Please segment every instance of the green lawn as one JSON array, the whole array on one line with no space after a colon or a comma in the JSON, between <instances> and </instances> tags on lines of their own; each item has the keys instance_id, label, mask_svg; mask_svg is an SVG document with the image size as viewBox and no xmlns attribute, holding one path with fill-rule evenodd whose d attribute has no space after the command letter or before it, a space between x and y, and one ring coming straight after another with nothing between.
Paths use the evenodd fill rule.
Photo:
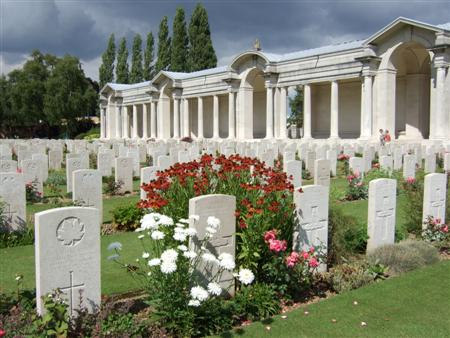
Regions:
<instances>
[{"instance_id":1,"label":"green lawn","mask_svg":"<svg viewBox=\"0 0 450 338\"><path fill-rule=\"evenodd\" d=\"M400 277L390 279L315 303L311 305L303 306L291 312L284 314L288 317L283 320L280 315L261 323L255 323L249 326L221 335L225 337L239 336L249 337L368 337L450 337L450 261L444 261L432 266L411 272ZM367 326L361 326L361 322L366 322ZM354 305L355 300L359 305ZM306 310L309 314L305 315Z\"/></svg>"},{"instance_id":2,"label":"green lawn","mask_svg":"<svg viewBox=\"0 0 450 338\"><path fill-rule=\"evenodd\" d=\"M123 247L122 253L124 262L130 263L136 259L141 257L143 251L139 240L136 233L130 232L101 237L101 271L102 293L107 294L125 292L135 290L138 286L128 273L116 263L106 258L112 253L107 250L108 245L113 242L118 241L122 243ZM0 249L0 293L5 292L10 292L16 290L16 285L15 276L17 272L24 276L23 287L27 289L35 288L34 245Z\"/></svg>"}]
</instances>

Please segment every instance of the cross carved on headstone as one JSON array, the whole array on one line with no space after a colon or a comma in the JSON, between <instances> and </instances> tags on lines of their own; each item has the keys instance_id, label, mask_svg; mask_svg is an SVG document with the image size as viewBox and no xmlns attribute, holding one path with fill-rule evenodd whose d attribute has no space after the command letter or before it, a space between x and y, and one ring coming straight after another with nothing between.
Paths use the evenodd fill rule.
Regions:
<instances>
[{"instance_id":1,"label":"cross carved on headstone","mask_svg":"<svg viewBox=\"0 0 450 338\"><path fill-rule=\"evenodd\" d=\"M85 285L84 283L76 284L74 284L73 277L73 271L69 271L70 282L68 287L64 287L59 289L63 292L67 291L69 299L70 316L74 315L73 314L73 310L74 306L73 305L75 301L75 297L74 292L75 289L84 289Z\"/></svg>"},{"instance_id":2,"label":"cross carved on headstone","mask_svg":"<svg viewBox=\"0 0 450 338\"><path fill-rule=\"evenodd\" d=\"M386 240L388 236L388 220L393 214L394 208L390 207L389 208L389 203L390 199L389 196L384 196L383 199L383 205L382 209L376 212L376 214L377 218L382 219L383 225L383 235L382 240Z\"/></svg>"}]
</instances>

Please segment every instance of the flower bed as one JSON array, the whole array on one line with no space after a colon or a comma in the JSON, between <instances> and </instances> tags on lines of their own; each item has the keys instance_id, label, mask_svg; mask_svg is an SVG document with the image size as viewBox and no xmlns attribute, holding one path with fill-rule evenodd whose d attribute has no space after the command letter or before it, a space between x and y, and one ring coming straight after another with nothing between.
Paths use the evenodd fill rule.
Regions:
<instances>
[{"instance_id":1,"label":"flower bed","mask_svg":"<svg viewBox=\"0 0 450 338\"><path fill-rule=\"evenodd\" d=\"M210 155L203 155L200 160L182 164L178 163L167 170L157 174L157 179L142 186L148 197L139 203L140 207L171 216L176 219L187 218L189 198L205 194L226 194L235 196L237 205L236 216L237 263L248 267L255 271L258 280L263 277L262 266L270 257L270 252L264 242L263 235L267 230L275 229L281 238L287 241L288 246L292 246L292 239L294 220L293 192L294 188L279 165L270 168L258 160L237 155L214 157Z\"/></svg>"}]
</instances>

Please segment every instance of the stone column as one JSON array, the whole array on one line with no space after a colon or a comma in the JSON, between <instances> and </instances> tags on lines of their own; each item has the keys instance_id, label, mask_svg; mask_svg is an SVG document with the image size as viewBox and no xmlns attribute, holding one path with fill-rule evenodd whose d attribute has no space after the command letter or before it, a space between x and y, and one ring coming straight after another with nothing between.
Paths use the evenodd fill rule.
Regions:
<instances>
[{"instance_id":1,"label":"stone column","mask_svg":"<svg viewBox=\"0 0 450 338\"><path fill-rule=\"evenodd\" d=\"M179 98L174 98L173 102L174 108L174 118L173 133L173 137L175 138L179 138L180 136L180 102Z\"/></svg>"},{"instance_id":2,"label":"stone column","mask_svg":"<svg viewBox=\"0 0 450 338\"><path fill-rule=\"evenodd\" d=\"M115 136L117 139L121 138L121 107L117 104L116 103L115 116Z\"/></svg>"},{"instance_id":3,"label":"stone column","mask_svg":"<svg viewBox=\"0 0 450 338\"><path fill-rule=\"evenodd\" d=\"M129 130L129 119L128 108L127 106L123 106L123 111L122 115L123 119L123 128L122 137L124 138L128 138L130 137Z\"/></svg>"},{"instance_id":4,"label":"stone column","mask_svg":"<svg viewBox=\"0 0 450 338\"><path fill-rule=\"evenodd\" d=\"M311 130L311 85L306 83L303 87L304 103L304 113L303 126L304 130L303 134L303 138L308 139L312 137Z\"/></svg>"},{"instance_id":5,"label":"stone column","mask_svg":"<svg viewBox=\"0 0 450 338\"><path fill-rule=\"evenodd\" d=\"M364 81L361 88L361 100L363 101L361 115L361 124L360 139L367 139L371 138L372 132L373 99L372 100L373 95L372 84L373 77L369 75L364 75Z\"/></svg>"},{"instance_id":6,"label":"stone column","mask_svg":"<svg viewBox=\"0 0 450 338\"><path fill-rule=\"evenodd\" d=\"M228 125L229 123L228 130L228 138L233 140L236 136L235 131L235 115L236 111L235 106L235 92L231 91L230 91L228 95Z\"/></svg>"},{"instance_id":7,"label":"stone column","mask_svg":"<svg viewBox=\"0 0 450 338\"><path fill-rule=\"evenodd\" d=\"M105 125L106 121L105 116L105 110L100 105L100 135L101 139L104 139L106 135L105 134L105 129L106 131Z\"/></svg>"},{"instance_id":8,"label":"stone column","mask_svg":"<svg viewBox=\"0 0 450 338\"><path fill-rule=\"evenodd\" d=\"M331 82L331 96L330 117L330 138L339 138L338 131L338 112L339 108L338 107L339 103L338 94L339 96L338 87L338 82L335 80Z\"/></svg>"},{"instance_id":9,"label":"stone column","mask_svg":"<svg viewBox=\"0 0 450 338\"><path fill-rule=\"evenodd\" d=\"M430 117L433 122L430 127L432 126L435 128L430 128L430 139L445 139L447 132L446 128L448 127L448 115L449 113L445 111L446 104L445 103L445 82L446 70L444 66L436 67L436 87L434 116Z\"/></svg>"},{"instance_id":10,"label":"stone column","mask_svg":"<svg viewBox=\"0 0 450 338\"><path fill-rule=\"evenodd\" d=\"M189 102L187 98L186 98L184 99L183 100L183 137L190 137L189 114Z\"/></svg>"},{"instance_id":11,"label":"stone column","mask_svg":"<svg viewBox=\"0 0 450 338\"><path fill-rule=\"evenodd\" d=\"M219 99L218 95L214 95L213 98L213 138L217 139L218 137L219 139Z\"/></svg>"},{"instance_id":12,"label":"stone column","mask_svg":"<svg viewBox=\"0 0 450 338\"><path fill-rule=\"evenodd\" d=\"M132 134L132 138L134 139L138 138L138 130L137 125L138 121L137 112L137 106L135 103L133 106L133 123Z\"/></svg>"},{"instance_id":13,"label":"stone column","mask_svg":"<svg viewBox=\"0 0 450 338\"><path fill-rule=\"evenodd\" d=\"M151 125L151 138L156 139L156 118L156 103L155 101L151 101L151 108L150 112L151 122L150 127Z\"/></svg>"},{"instance_id":14,"label":"stone column","mask_svg":"<svg viewBox=\"0 0 450 338\"><path fill-rule=\"evenodd\" d=\"M148 137L148 105L149 104L145 103L143 105L143 136L142 134L143 139L147 139Z\"/></svg>"},{"instance_id":15,"label":"stone column","mask_svg":"<svg viewBox=\"0 0 450 338\"><path fill-rule=\"evenodd\" d=\"M269 139L273 138L273 87L268 86L266 89L266 138Z\"/></svg>"},{"instance_id":16,"label":"stone column","mask_svg":"<svg viewBox=\"0 0 450 338\"><path fill-rule=\"evenodd\" d=\"M279 126L279 138L284 139L288 138L287 137L287 110L286 112L287 106L287 97L288 87L281 87L280 90L280 105Z\"/></svg>"},{"instance_id":17,"label":"stone column","mask_svg":"<svg viewBox=\"0 0 450 338\"><path fill-rule=\"evenodd\" d=\"M198 119L197 130L198 128L197 135L198 133L197 137L200 139L204 138L203 123L203 97L198 97Z\"/></svg>"}]
</instances>

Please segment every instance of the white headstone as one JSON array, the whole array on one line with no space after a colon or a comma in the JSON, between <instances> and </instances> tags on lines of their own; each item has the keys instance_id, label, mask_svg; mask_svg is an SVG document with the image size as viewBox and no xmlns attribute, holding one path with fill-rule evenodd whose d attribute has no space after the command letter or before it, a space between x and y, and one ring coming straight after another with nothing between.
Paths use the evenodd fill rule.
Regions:
<instances>
[{"instance_id":1,"label":"white headstone","mask_svg":"<svg viewBox=\"0 0 450 338\"><path fill-rule=\"evenodd\" d=\"M359 157L351 157L349 160L349 169L354 173L359 173L362 177L364 174L365 170L365 166L363 158Z\"/></svg>"},{"instance_id":2,"label":"white headstone","mask_svg":"<svg viewBox=\"0 0 450 338\"><path fill-rule=\"evenodd\" d=\"M133 192L133 158L127 157L119 157L115 159L115 182L122 182L121 189L120 187L119 193Z\"/></svg>"},{"instance_id":3,"label":"white headstone","mask_svg":"<svg viewBox=\"0 0 450 338\"><path fill-rule=\"evenodd\" d=\"M163 171L169 168L172 164L171 157L166 155L162 155L158 157L157 164L158 164L157 166Z\"/></svg>"},{"instance_id":4,"label":"white headstone","mask_svg":"<svg viewBox=\"0 0 450 338\"><path fill-rule=\"evenodd\" d=\"M67 158L66 161L66 176L67 192L72 192L72 175L73 171L83 169L87 169L84 165L82 159L78 157L74 157L76 158Z\"/></svg>"},{"instance_id":5,"label":"white headstone","mask_svg":"<svg viewBox=\"0 0 450 338\"><path fill-rule=\"evenodd\" d=\"M36 290L37 310L39 314L43 314L44 310L42 297L58 289L62 291L66 298L69 306L69 316L77 315L75 309L86 308L91 312L98 309L100 305L101 288L100 271L100 234L99 211L93 208L73 207L67 207L48 210L35 214L35 251L36 273ZM84 303L80 305L80 292Z\"/></svg>"},{"instance_id":6,"label":"white headstone","mask_svg":"<svg viewBox=\"0 0 450 338\"><path fill-rule=\"evenodd\" d=\"M403 176L405 179L410 178L415 178L415 172L416 162L415 155L404 155L403 160Z\"/></svg>"},{"instance_id":7,"label":"white headstone","mask_svg":"<svg viewBox=\"0 0 450 338\"><path fill-rule=\"evenodd\" d=\"M388 179L383 178L370 181L369 186L368 217L368 235L367 252L381 246L394 243L395 237L396 213L396 188L397 182L393 179Z\"/></svg>"},{"instance_id":8,"label":"white headstone","mask_svg":"<svg viewBox=\"0 0 450 338\"><path fill-rule=\"evenodd\" d=\"M160 169L159 167L155 166L149 166L151 167L147 167L141 168L140 182L141 186L145 183L149 183L151 181L157 178L156 174ZM146 193L141 187L140 192L140 198L144 200L147 196L146 197Z\"/></svg>"},{"instance_id":9,"label":"white headstone","mask_svg":"<svg viewBox=\"0 0 450 338\"><path fill-rule=\"evenodd\" d=\"M22 164L22 173L24 177L25 184L32 183L37 192L43 195L43 182L42 171L43 171L42 167L43 165L41 160L23 160L21 166Z\"/></svg>"},{"instance_id":10,"label":"white headstone","mask_svg":"<svg viewBox=\"0 0 450 338\"><path fill-rule=\"evenodd\" d=\"M100 172L102 176L110 176L112 175L112 171L114 156L114 154L112 150L104 150L100 152L99 152L97 156L97 168Z\"/></svg>"},{"instance_id":11,"label":"white headstone","mask_svg":"<svg viewBox=\"0 0 450 338\"><path fill-rule=\"evenodd\" d=\"M386 155L379 157L380 168L386 170L390 172L392 172L393 166L393 161L392 156Z\"/></svg>"},{"instance_id":12,"label":"white headstone","mask_svg":"<svg viewBox=\"0 0 450 338\"><path fill-rule=\"evenodd\" d=\"M285 167L284 171L286 172L288 178L294 186L294 188L300 187L302 184L302 161L295 160L291 160L284 163L284 167Z\"/></svg>"},{"instance_id":13,"label":"white headstone","mask_svg":"<svg viewBox=\"0 0 450 338\"><path fill-rule=\"evenodd\" d=\"M41 160L41 177L44 183L48 178L48 162L49 164L48 156L45 154L33 154L32 157L33 160Z\"/></svg>"},{"instance_id":14,"label":"white headstone","mask_svg":"<svg viewBox=\"0 0 450 338\"><path fill-rule=\"evenodd\" d=\"M61 168L62 156L62 149L61 151L55 150L49 150L48 155L49 165L49 169L58 170L62 169Z\"/></svg>"},{"instance_id":15,"label":"white headstone","mask_svg":"<svg viewBox=\"0 0 450 338\"><path fill-rule=\"evenodd\" d=\"M312 246L316 247L320 245L326 255L327 251L328 239L328 219L329 197L329 188L321 185L309 185L303 187L301 193L298 189L294 190L294 201L296 212L297 223L294 231L293 242L293 249L297 251L302 250L308 250ZM326 270L326 265L320 265L320 271Z\"/></svg>"},{"instance_id":16,"label":"white headstone","mask_svg":"<svg viewBox=\"0 0 450 338\"><path fill-rule=\"evenodd\" d=\"M425 221L428 216L433 216L435 219L440 218L442 223L445 223L446 201L446 197L447 175L439 173L433 173L425 176L424 183L423 210L423 221Z\"/></svg>"},{"instance_id":17,"label":"white headstone","mask_svg":"<svg viewBox=\"0 0 450 338\"><path fill-rule=\"evenodd\" d=\"M434 173L436 170L436 156L433 152L432 154L427 154L425 157L425 166L424 168L426 173Z\"/></svg>"},{"instance_id":18,"label":"white headstone","mask_svg":"<svg viewBox=\"0 0 450 338\"><path fill-rule=\"evenodd\" d=\"M317 159L316 161L315 159L314 176L314 184L317 185L325 186L329 187L330 185L330 164L329 160L323 159Z\"/></svg>"},{"instance_id":19,"label":"white headstone","mask_svg":"<svg viewBox=\"0 0 450 338\"><path fill-rule=\"evenodd\" d=\"M99 210L100 224L102 223L103 215L102 183L102 176L98 170L90 169L83 169L79 170L76 170L72 173L73 177L73 187L72 200L80 206L87 207L91 207L95 208Z\"/></svg>"},{"instance_id":20,"label":"white headstone","mask_svg":"<svg viewBox=\"0 0 450 338\"><path fill-rule=\"evenodd\" d=\"M305 164L305 169L309 171L309 172L312 176L314 175L314 171L315 161L316 155L314 151L308 151L306 155Z\"/></svg>"},{"instance_id":21,"label":"white headstone","mask_svg":"<svg viewBox=\"0 0 450 338\"><path fill-rule=\"evenodd\" d=\"M402 152L401 148L395 148L393 152L393 169L396 170L400 170L402 166Z\"/></svg>"},{"instance_id":22,"label":"white headstone","mask_svg":"<svg viewBox=\"0 0 450 338\"><path fill-rule=\"evenodd\" d=\"M330 169L331 175L336 176L337 170L337 154L334 148L333 149L327 150L326 155L327 158L330 162Z\"/></svg>"},{"instance_id":23,"label":"white headstone","mask_svg":"<svg viewBox=\"0 0 450 338\"><path fill-rule=\"evenodd\" d=\"M217 194L215 195L206 195L193 198L189 200L189 216L195 215L199 216L199 221L194 221L191 217L191 222L190 227L194 227L197 231L197 236L193 238L191 245L197 246L205 237L208 217L213 216L220 220L220 226L218 231L211 240L207 244L205 248L218 257L221 253L227 253L235 257L235 237L236 221L235 217L236 205L236 197L228 195ZM221 277L220 284L223 289L227 289L231 295L234 295L234 278L231 272L225 271ZM211 271L208 273L214 275L216 271Z\"/></svg>"},{"instance_id":24,"label":"white headstone","mask_svg":"<svg viewBox=\"0 0 450 338\"><path fill-rule=\"evenodd\" d=\"M450 172L450 153L445 153L444 156L444 169L446 172Z\"/></svg>"},{"instance_id":25,"label":"white headstone","mask_svg":"<svg viewBox=\"0 0 450 338\"><path fill-rule=\"evenodd\" d=\"M26 200L25 183L22 174L17 173L0 173L0 200L5 204L3 211L6 223L6 231L24 230L26 227ZM1 232L4 229L0 229Z\"/></svg>"}]
</instances>

